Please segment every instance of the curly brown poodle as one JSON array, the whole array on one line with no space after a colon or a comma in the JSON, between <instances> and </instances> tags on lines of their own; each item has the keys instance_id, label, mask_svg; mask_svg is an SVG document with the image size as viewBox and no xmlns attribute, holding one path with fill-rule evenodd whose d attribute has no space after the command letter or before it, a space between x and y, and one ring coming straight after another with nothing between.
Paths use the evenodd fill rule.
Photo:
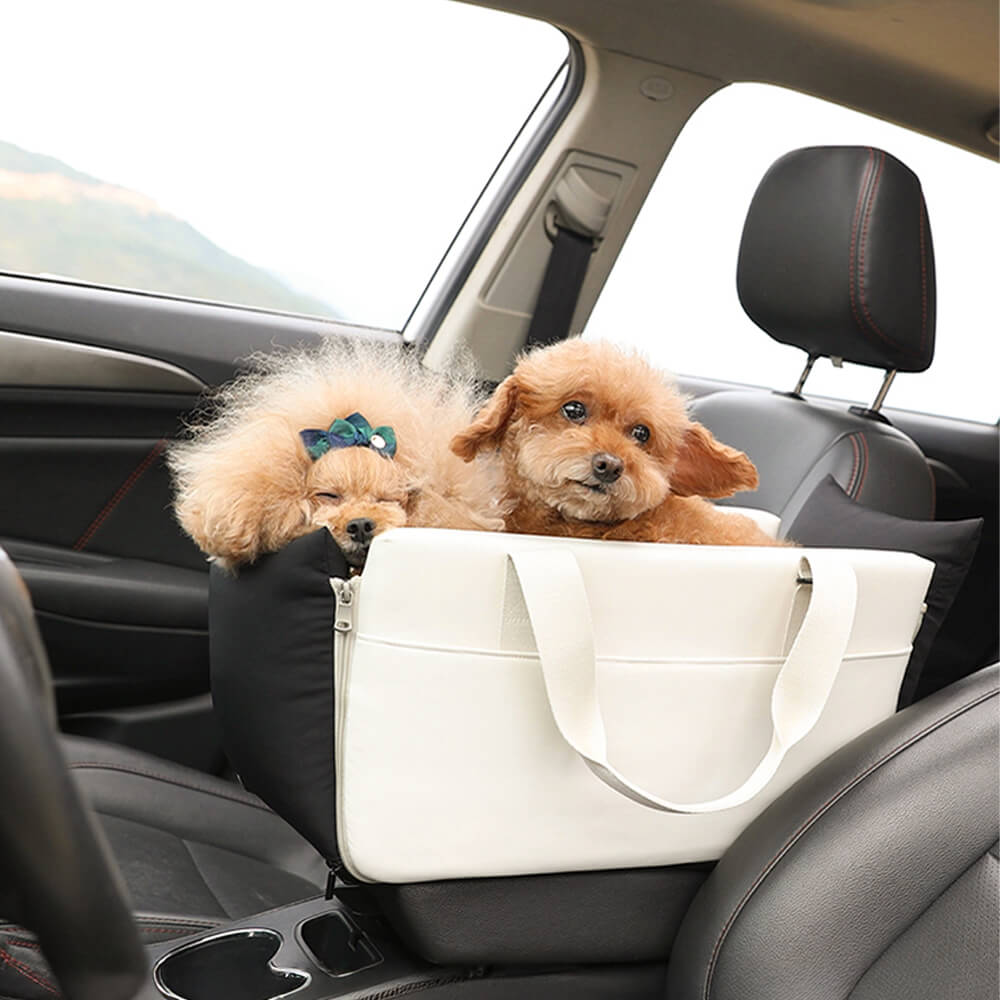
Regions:
<instances>
[{"instance_id":1,"label":"curly brown poodle","mask_svg":"<svg viewBox=\"0 0 1000 1000\"><path fill-rule=\"evenodd\" d=\"M498 450L505 472L507 513L505 527L510 532L638 541L739 545L780 545L748 517L713 506L705 498L725 497L758 486L757 470L746 455L717 441L705 427L688 418L686 404L669 377L636 354L606 342L589 342L576 339L526 353L469 426L453 438L451 448L467 462Z\"/></svg>"},{"instance_id":2,"label":"curly brown poodle","mask_svg":"<svg viewBox=\"0 0 1000 1000\"><path fill-rule=\"evenodd\" d=\"M232 570L323 526L328 528L355 570L362 568L372 539L389 528L405 525L483 530L502 530L502 472L495 460L466 465L448 449L452 436L470 422L480 401L469 378L435 375L393 344L330 339L315 349L298 349L251 357L249 370L213 395L207 411L192 421L187 439L172 446L167 455L175 486L174 513L182 527L209 558ZM351 418L369 428L354 442L325 449L308 446ZM378 431L388 428L395 448L386 449Z\"/></svg>"}]
</instances>

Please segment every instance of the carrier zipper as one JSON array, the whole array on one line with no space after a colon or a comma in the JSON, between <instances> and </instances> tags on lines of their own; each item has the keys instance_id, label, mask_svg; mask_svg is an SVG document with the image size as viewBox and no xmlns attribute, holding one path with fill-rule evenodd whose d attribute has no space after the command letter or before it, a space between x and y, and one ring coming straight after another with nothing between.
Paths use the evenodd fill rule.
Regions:
<instances>
[{"instance_id":1,"label":"carrier zipper","mask_svg":"<svg viewBox=\"0 0 1000 1000\"><path fill-rule=\"evenodd\" d=\"M334 742L334 756L337 786L340 784L340 748L343 732L346 699L345 694L351 668L351 661L356 634L356 624L361 578L357 576L349 578L330 577L330 584L335 600L335 610L332 630L333 634ZM340 844L341 857L336 860L336 865L330 865L330 877L327 884L327 892L334 892L338 874L343 881L345 846ZM342 827L340 815L340 795L337 799L337 822L338 834Z\"/></svg>"},{"instance_id":2,"label":"carrier zipper","mask_svg":"<svg viewBox=\"0 0 1000 1000\"><path fill-rule=\"evenodd\" d=\"M346 634L352 632L354 627L355 589L353 585L353 579L335 578L330 578L330 584L335 596L336 606L334 629L338 634Z\"/></svg>"},{"instance_id":3,"label":"carrier zipper","mask_svg":"<svg viewBox=\"0 0 1000 1000\"><path fill-rule=\"evenodd\" d=\"M335 597L335 613L333 626L334 680L335 697L338 704L342 701L341 694L348 675L355 637L355 628L360 580L360 577L347 578L330 578L330 584ZM338 707L338 730L340 712Z\"/></svg>"}]
</instances>

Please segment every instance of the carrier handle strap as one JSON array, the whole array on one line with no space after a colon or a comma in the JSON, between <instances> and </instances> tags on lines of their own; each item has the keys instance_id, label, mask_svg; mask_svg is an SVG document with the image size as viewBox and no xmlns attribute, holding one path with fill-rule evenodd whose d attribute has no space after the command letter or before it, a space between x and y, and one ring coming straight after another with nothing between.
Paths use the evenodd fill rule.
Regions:
<instances>
[{"instance_id":1,"label":"carrier handle strap","mask_svg":"<svg viewBox=\"0 0 1000 1000\"><path fill-rule=\"evenodd\" d=\"M598 699L594 640L590 609L580 568L573 554L565 548L545 548L507 553L522 591L542 667L547 697L560 735L595 774L610 787L639 804L664 812L688 814L717 812L745 804L769 783L788 751L812 730L821 714L835 682L853 626L857 596L856 576L845 558L834 553L813 551L801 559L801 576L812 581L808 606L791 648L778 673L770 701L772 737L768 750L744 783L726 795L708 801L680 803L660 798L635 785L607 760L606 733Z\"/></svg>"}]
</instances>

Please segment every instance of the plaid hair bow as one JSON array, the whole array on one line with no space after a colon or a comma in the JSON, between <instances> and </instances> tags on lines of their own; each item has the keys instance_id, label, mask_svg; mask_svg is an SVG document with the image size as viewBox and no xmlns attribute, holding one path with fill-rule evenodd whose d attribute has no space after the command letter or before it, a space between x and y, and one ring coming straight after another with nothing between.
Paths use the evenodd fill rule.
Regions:
<instances>
[{"instance_id":1,"label":"plaid hair bow","mask_svg":"<svg viewBox=\"0 0 1000 1000\"><path fill-rule=\"evenodd\" d=\"M344 419L334 420L328 430L310 429L301 430L300 435L307 451L314 461L329 451L352 446L368 447L390 460L396 453L396 437L392 428L388 426L372 427L360 413L355 412Z\"/></svg>"}]
</instances>

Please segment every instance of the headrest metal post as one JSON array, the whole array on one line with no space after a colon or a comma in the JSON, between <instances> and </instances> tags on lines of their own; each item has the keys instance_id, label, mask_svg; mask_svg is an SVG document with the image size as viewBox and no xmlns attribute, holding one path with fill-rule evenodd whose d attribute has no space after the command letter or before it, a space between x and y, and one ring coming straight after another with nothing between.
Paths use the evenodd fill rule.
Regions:
<instances>
[{"instance_id":1,"label":"headrest metal post","mask_svg":"<svg viewBox=\"0 0 1000 1000\"><path fill-rule=\"evenodd\" d=\"M889 389L897 373L897 369L888 369L885 373L884 379L875 399L871 405L870 410L875 413L879 412L883 404Z\"/></svg>"},{"instance_id":2,"label":"headrest metal post","mask_svg":"<svg viewBox=\"0 0 1000 1000\"><path fill-rule=\"evenodd\" d=\"M815 363L819 356L816 354L809 354L805 367L802 372L794 389L792 395L795 396L800 396L806 381L810 374Z\"/></svg>"}]
</instances>

